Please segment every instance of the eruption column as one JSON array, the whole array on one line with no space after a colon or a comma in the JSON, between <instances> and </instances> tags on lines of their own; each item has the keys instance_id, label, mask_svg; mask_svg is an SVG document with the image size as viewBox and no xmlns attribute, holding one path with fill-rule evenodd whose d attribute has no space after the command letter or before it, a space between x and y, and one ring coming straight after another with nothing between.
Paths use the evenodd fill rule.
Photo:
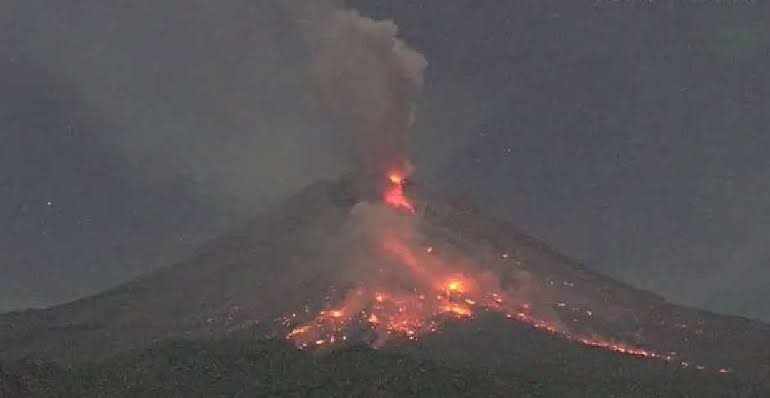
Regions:
<instances>
[{"instance_id":1,"label":"eruption column","mask_svg":"<svg viewBox=\"0 0 770 398\"><path fill-rule=\"evenodd\" d=\"M309 1L289 3L301 5L296 10L312 53L312 73L319 97L331 114L347 132L357 173L370 200L372 191L399 217L396 212L414 214L416 209L404 192L405 180L412 171L407 154L407 133L414 120L414 99L422 92L423 72L427 65L425 58L397 37L398 27L391 21L376 21L361 15L355 10L339 9L333 1ZM497 282L491 282L483 277L457 276L456 268L443 263L430 245L426 250L415 240L417 225L407 223L407 230L390 229L384 224L369 232L375 239L368 253L370 263L380 263L383 258L394 257L404 266L391 270L414 285L407 288L374 278L349 294L341 308L322 312L313 320L292 330L287 336L301 347L324 346L347 340L346 330L356 320L376 331L381 336L374 345L379 345L387 335L399 333L413 340L418 334L436 331L438 319L442 317L471 318L475 309L487 309L579 343L629 355L661 359L672 361L672 357L597 339L577 336L559 324L535 317L527 304L518 305L504 293Z\"/></svg>"}]
</instances>

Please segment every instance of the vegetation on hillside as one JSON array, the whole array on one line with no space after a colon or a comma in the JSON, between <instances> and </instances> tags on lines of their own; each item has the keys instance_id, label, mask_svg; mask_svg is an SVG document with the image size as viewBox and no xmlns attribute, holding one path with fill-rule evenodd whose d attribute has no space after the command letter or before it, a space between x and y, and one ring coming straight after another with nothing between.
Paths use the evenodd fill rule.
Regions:
<instances>
[{"instance_id":1,"label":"vegetation on hillside","mask_svg":"<svg viewBox=\"0 0 770 398\"><path fill-rule=\"evenodd\" d=\"M619 375L608 365L605 370L606 378L595 377L587 381L547 368L531 369L525 372L475 367L418 359L414 356L379 351L363 346L351 346L323 355L299 351L282 341L266 340L224 339L204 341L168 341L145 350L119 355L103 362L68 368L41 362L18 362L0 372L0 392L3 398L50 397L285 397L590 397L742 397L759 396L757 388L750 383L703 383L701 378L661 379L659 383L637 380L627 375Z\"/></svg>"}]
</instances>

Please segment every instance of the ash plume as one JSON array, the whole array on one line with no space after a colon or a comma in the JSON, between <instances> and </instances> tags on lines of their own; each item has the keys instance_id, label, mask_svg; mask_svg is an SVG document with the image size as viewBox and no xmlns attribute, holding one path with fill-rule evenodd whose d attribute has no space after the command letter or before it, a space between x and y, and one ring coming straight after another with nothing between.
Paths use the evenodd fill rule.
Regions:
<instances>
[{"instance_id":1,"label":"ash plume","mask_svg":"<svg viewBox=\"0 0 770 398\"><path fill-rule=\"evenodd\" d=\"M424 71L427 66L425 57L398 38L398 27L391 21L377 21L361 15L358 11L341 7L337 2L291 2L284 3L298 21L311 53L310 72L318 96L325 109L345 131L351 147L355 169L354 182L359 203L352 208L343 233L329 241L335 271L346 283L354 286L347 294L340 307L319 313L317 318L291 331L288 336L302 347L315 343L321 345L343 338L345 326L362 313L367 315L365 322L377 333L375 346L383 343L392 332L410 337L436 330L438 319L447 316L470 317L477 305L512 312L532 297L517 297L504 291L496 274L479 266L475 260L451 245L433 241L424 233L432 228L415 211L413 204L403 193L404 178L413 171L407 155L408 132L414 121L414 99L422 92ZM531 288L527 275L516 275L517 285Z\"/></svg>"},{"instance_id":2,"label":"ash plume","mask_svg":"<svg viewBox=\"0 0 770 398\"><path fill-rule=\"evenodd\" d=\"M407 140L409 128L414 120L414 99L421 93L423 85L423 72L428 65L425 57L398 38L398 27L391 20L377 21L362 15L357 10L341 8L336 2L292 2L290 7L300 24L311 52L311 73L317 93L324 107L346 132L353 155L356 171L365 181L372 181L374 176L383 176L387 171L398 170L407 175L411 170L407 155Z\"/></svg>"}]
</instances>

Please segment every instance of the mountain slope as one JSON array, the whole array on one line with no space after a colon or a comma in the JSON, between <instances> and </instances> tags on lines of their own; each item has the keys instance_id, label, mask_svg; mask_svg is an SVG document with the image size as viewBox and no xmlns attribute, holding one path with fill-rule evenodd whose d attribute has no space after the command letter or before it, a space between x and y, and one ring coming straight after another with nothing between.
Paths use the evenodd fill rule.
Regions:
<instances>
[{"instance_id":1,"label":"mountain slope","mask_svg":"<svg viewBox=\"0 0 770 398\"><path fill-rule=\"evenodd\" d=\"M585 327L608 338L652 348L664 352L675 352L677 357L696 363L704 363L713 368L741 368L745 371L765 373L770 371L770 327L763 323L740 317L720 315L705 311L672 304L658 296L593 272L549 247L543 242L518 232L513 225L488 218L478 211L459 212L447 209L426 216L433 224L442 224L454 231L461 231L464 240L484 243L501 253L507 254L515 267L523 269L539 278L548 291L548 296L555 304L561 320L574 328Z\"/></svg>"},{"instance_id":2,"label":"mountain slope","mask_svg":"<svg viewBox=\"0 0 770 398\"><path fill-rule=\"evenodd\" d=\"M316 183L238 230L205 246L190 260L156 272L99 295L49 309L16 312L0 316L0 359L6 361L36 358L71 363L103 360L120 352L145 348L163 339L234 335L285 337L285 315L327 308L341 298L349 281L337 274L337 264L330 260L325 238L339 234L354 202L352 185L345 181ZM725 381L735 377L767 379L770 356L770 327L758 322L672 305L661 298L594 273L533 238L518 232L512 225L489 218L474 208L433 199L412 185L410 192L428 229L426 235L439 246L450 245L470 253L478 264L499 274L504 282L512 272L526 273L538 291L539 305L549 307L561 328L576 336L591 336L633 347L641 347L672 356L671 363L613 353L579 344L496 313L481 312L475 319L451 322L434 334L421 337L416 344L394 337L385 348L463 363L474 363L496 369L525 371L530 365L570 368L576 372L628 368L629 375L652 366L655 375L670 373L720 375ZM597 367L584 365L596 360Z\"/></svg>"},{"instance_id":3,"label":"mountain slope","mask_svg":"<svg viewBox=\"0 0 770 398\"><path fill-rule=\"evenodd\" d=\"M297 288L306 291L328 285L303 264L321 248L313 246L313 241L342 222L345 206L338 206L331 200L346 200L331 197L330 184L322 183L311 186L237 231L210 243L190 260L158 271L98 295L49 309L12 312L0 317L0 359L12 359L27 356L73 360L94 359L129 349L146 346L155 340L169 337L200 336L269 321L303 306L304 298L299 294L287 294Z\"/></svg>"}]
</instances>

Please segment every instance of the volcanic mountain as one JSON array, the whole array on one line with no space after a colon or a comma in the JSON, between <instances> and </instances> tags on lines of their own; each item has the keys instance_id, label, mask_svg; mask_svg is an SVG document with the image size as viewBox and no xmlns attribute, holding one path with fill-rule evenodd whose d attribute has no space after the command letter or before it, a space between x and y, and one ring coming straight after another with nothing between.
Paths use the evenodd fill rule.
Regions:
<instances>
[{"instance_id":1,"label":"volcanic mountain","mask_svg":"<svg viewBox=\"0 0 770 398\"><path fill-rule=\"evenodd\" d=\"M191 259L160 270L93 297L47 309L19 311L0 316L0 361L40 359L74 363L102 360L120 352L147 348L160 340L217 337L286 339L300 349L327 352L362 343L387 350L406 352L426 358L525 371L535 366L550 366L590 376L596 368L587 358L599 358L631 372L685 372L729 379L746 377L766 381L770 375L770 326L759 322L675 305L654 294L637 289L591 271L506 222L497 221L470 205L437 200L406 181L394 181L410 199L408 209L358 201L350 179L314 183L240 228L204 246ZM381 245L382 251L362 250L370 242L346 237L360 232L361 226L379 231L375 239L394 239ZM384 214L388 223L356 223L351 229L351 220L365 213ZM402 220L419 220L415 237L397 225ZM391 255L390 261L371 257Z\"/></svg>"}]
</instances>

